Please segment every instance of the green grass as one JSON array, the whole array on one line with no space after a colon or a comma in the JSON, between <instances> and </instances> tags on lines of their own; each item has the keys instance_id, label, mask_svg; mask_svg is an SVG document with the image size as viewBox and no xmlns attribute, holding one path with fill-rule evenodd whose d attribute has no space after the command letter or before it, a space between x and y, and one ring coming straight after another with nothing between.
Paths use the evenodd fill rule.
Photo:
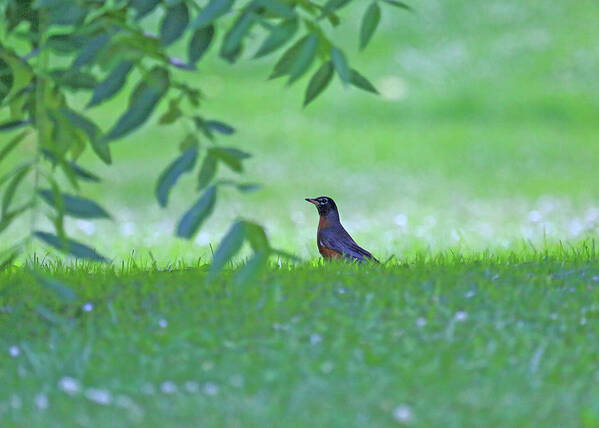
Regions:
<instances>
[{"instance_id":1,"label":"green grass","mask_svg":"<svg viewBox=\"0 0 599 428\"><path fill-rule=\"evenodd\" d=\"M206 283L203 265L169 272L138 261L115 267L52 265L44 269L78 293L70 304L51 288L45 287L22 268L0 275L1 325L0 352L0 419L2 427L249 426L414 426L431 427L529 426L594 427L599 423L597 353L599 310L599 261L592 241L544 250L525 249L515 252L465 254L450 252L420 255L382 266L356 266L341 263L272 267L249 286L234 285L228 272L214 283ZM65 378L72 378L78 387L69 394L65 391ZM82 309L87 302L94 306L89 313Z\"/></svg>"}]
</instances>

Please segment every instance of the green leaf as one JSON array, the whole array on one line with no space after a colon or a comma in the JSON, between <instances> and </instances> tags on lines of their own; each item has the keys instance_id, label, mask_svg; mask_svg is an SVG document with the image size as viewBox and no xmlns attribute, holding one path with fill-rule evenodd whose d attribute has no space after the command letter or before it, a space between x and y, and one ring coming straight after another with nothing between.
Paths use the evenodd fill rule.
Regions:
<instances>
[{"instance_id":1,"label":"green leaf","mask_svg":"<svg viewBox=\"0 0 599 428\"><path fill-rule=\"evenodd\" d=\"M332 78L333 74L333 65L331 61L327 61L315 72L310 81L305 94L304 106L308 105L311 101L317 97L329 84Z\"/></svg>"},{"instance_id":2,"label":"green leaf","mask_svg":"<svg viewBox=\"0 0 599 428\"><path fill-rule=\"evenodd\" d=\"M363 17L360 32L360 49L364 49L367 45L375 31L380 21L381 13L379 5L373 1L367 9Z\"/></svg>"},{"instance_id":3,"label":"green leaf","mask_svg":"<svg viewBox=\"0 0 599 428\"><path fill-rule=\"evenodd\" d=\"M129 73L133 67L133 62L125 60L118 64L106 78L96 86L91 99L87 106L90 107L97 105L111 98L121 90L125 84Z\"/></svg>"},{"instance_id":4,"label":"green leaf","mask_svg":"<svg viewBox=\"0 0 599 428\"><path fill-rule=\"evenodd\" d=\"M211 186L204 192L200 198L183 216L180 220L177 229L177 235L183 238L190 239L197 231L201 225L211 214L214 208L216 200L216 187Z\"/></svg>"},{"instance_id":5,"label":"green leaf","mask_svg":"<svg viewBox=\"0 0 599 428\"><path fill-rule=\"evenodd\" d=\"M240 250L244 240L246 231L245 222L241 221L236 221L231 227L221 241L214 254L212 263L209 271L213 274L219 272L232 257Z\"/></svg>"},{"instance_id":6,"label":"green leaf","mask_svg":"<svg viewBox=\"0 0 599 428\"><path fill-rule=\"evenodd\" d=\"M173 6L167 8L167 11L161 23L160 30L160 37L162 41L162 44L166 46L171 44L182 36L189 22L189 13L187 5L183 2L179 2Z\"/></svg>"},{"instance_id":7,"label":"green leaf","mask_svg":"<svg viewBox=\"0 0 599 428\"><path fill-rule=\"evenodd\" d=\"M316 35L312 34L303 42L297 55L292 62L289 69L289 79L288 84L290 84L304 74L308 69L312 63L316 55L318 48L318 38Z\"/></svg>"},{"instance_id":8,"label":"green leaf","mask_svg":"<svg viewBox=\"0 0 599 428\"><path fill-rule=\"evenodd\" d=\"M9 66L13 80L10 89L4 98L10 99L11 98L29 85L34 75L33 71L27 62L23 60L13 52L7 49L0 43L0 58Z\"/></svg>"},{"instance_id":9,"label":"green leaf","mask_svg":"<svg viewBox=\"0 0 599 428\"><path fill-rule=\"evenodd\" d=\"M2 207L1 211L3 216L6 212L7 213L14 196L16 190L21 182L25 177L31 168L29 166L18 171L13 177L9 183L4 193L2 200Z\"/></svg>"},{"instance_id":10,"label":"green leaf","mask_svg":"<svg viewBox=\"0 0 599 428\"><path fill-rule=\"evenodd\" d=\"M351 69L350 80L351 84L359 88L372 93L379 94L375 87L363 76L358 72L354 69Z\"/></svg>"},{"instance_id":11,"label":"green leaf","mask_svg":"<svg viewBox=\"0 0 599 428\"><path fill-rule=\"evenodd\" d=\"M385 2L396 7L400 8L410 11L413 9L410 6L403 2L395 0L382 0Z\"/></svg>"},{"instance_id":12,"label":"green leaf","mask_svg":"<svg viewBox=\"0 0 599 428\"><path fill-rule=\"evenodd\" d=\"M242 47L242 41L256 21L256 15L251 12L243 12L231 27L225 36L223 43L221 47L220 56L233 64L241 53Z\"/></svg>"},{"instance_id":13,"label":"green leaf","mask_svg":"<svg viewBox=\"0 0 599 428\"><path fill-rule=\"evenodd\" d=\"M169 193L180 177L183 173L191 171L195 165L197 158L198 151L197 148L191 148L187 150L170 164L163 172L158 179L155 191L156 197L160 205L163 207L167 206Z\"/></svg>"},{"instance_id":14,"label":"green leaf","mask_svg":"<svg viewBox=\"0 0 599 428\"><path fill-rule=\"evenodd\" d=\"M268 261L269 253L265 251L254 252L252 257L240 268L236 271L233 281L235 285L240 286L253 283L256 277L265 270Z\"/></svg>"},{"instance_id":15,"label":"green leaf","mask_svg":"<svg viewBox=\"0 0 599 428\"><path fill-rule=\"evenodd\" d=\"M348 64L344 54L339 48L333 47L331 52L331 56L335 70L343 82L345 84L349 83L351 78L351 72Z\"/></svg>"},{"instance_id":16,"label":"green leaf","mask_svg":"<svg viewBox=\"0 0 599 428\"><path fill-rule=\"evenodd\" d=\"M245 221L246 234L248 241L254 252L264 251L268 251L270 248L269 242L267 236L263 227L256 223Z\"/></svg>"},{"instance_id":17,"label":"green leaf","mask_svg":"<svg viewBox=\"0 0 599 428\"><path fill-rule=\"evenodd\" d=\"M207 25L211 23L226 13L229 12L233 5L235 0L210 0L207 6L203 8L196 18L192 23L191 28L194 29L200 28Z\"/></svg>"},{"instance_id":18,"label":"green leaf","mask_svg":"<svg viewBox=\"0 0 599 428\"><path fill-rule=\"evenodd\" d=\"M37 191L41 197L51 206L55 208L59 211L58 203L64 204L64 213L73 217L86 219L97 218L110 218L110 216L102 207L92 200L63 193L58 196L62 202L57 202L57 196L53 190L46 189L41 189Z\"/></svg>"},{"instance_id":19,"label":"green leaf","mask_svg":"<svg viewBox=\"0 0 599 428\"><path fill-rule=\"evenodd\" d=\"M97 84L95 77L91 74L74 68L69 68L65 69L55 69L50 72L50 74L53 79L58 85L72 89L76 91L81 89L86 90L90 90L95 88Z\"/></svg>"},{"instance_id":20,"label":"green leaf","mask_svg":"<svg viewBox=\"0 0 599 428\"><path fill-rule=\"evenodd\" d=\"M161 67L154 67L132 93L127 111L121 116L116 124L108 133L105 138L106 141L114 140L122 137L128 134L143 124L149 117L160 100L166 93L170 84L168 71Z\"/></svg>"},{"instance_id":21,"label":"green leaf","mask_svg":"<svg viewBox=\"0 0 599 428\"><path fill-rule=\"evenodd\" d=\"M271 30L269 36L264 41L254 56L254 58L260 58L274 51L282 46L290 40L298 30L298 19L289 19L291 20L286 20Z\"/></svg>"},{"instance_id":22,"label":"green leaf","mask_svg":"<svg viewBox=\"0 0 599 428\"><path fill-rule=\"evenodd\" d=\"M0 125L0 132L11 131L27 125L31 123L31 121L29 120L12 120L14 121L5 122L1 124Z\"/></svg>"},{"instance_id":23,"label":"green leaf","mask_svg":"<svg viewBox=\"0 0 599 428\"><path fill-rule=\"evenodd\" d=\"M61 107L59 110L62 115L73 125L82 130L88 137L93 150L99 158L107 164L111 164L111 156L109 147L106 141L100 138L100 130L96 124L82 115L67 107Z\"/></svg>"},{"instance_id":24,"label":"green leaf","mask_svg":"<svg viewBox=\"0 0 599 428\"><path fill-rule=\"evenodd\" d=\"M51 246L60 251L77 257L94 261L107 262L108 260L93 249L84 244L68 238L63 239L53 234L40 231L35 231L34 236Z\"/></svg>"},{"instance_id":25,"label":"green leaf","mask_svg":"<svg viewBox=\"0 0 599 428\"><path fill-rule=\"evenodd\" d=\"M0 265L0 272L2 272L8 268L13 266L13 262L15 261L19 254L19 252L18 251L14 251L8 255L9 256L2 259L1 258ZM1 225L1 220L0 223Z\"/></svg>"},{"instance_id":26,"label":"green leaf","mask_svg":"<svg viewBox=\"0 0 599 428\"><path fill-rule=\"evenodd\" d=\"M188 48L188 58L190 63L194 64L199 61L208 49L214 37L215 31L215 26L211 24L195 31L189 43Z\"/></svg>"},{"instance_id":27,"label":"green leaf","mask_svg":"<svg viewBox=\"0 0 599 428\"><path fill-rule=\"evenodd\" d=\"M20 133L11 139L0 151L0 162L11 152L15 149L18 144L23 140L28 133L30 131L26 130Z\"/></svg>"},{"instance_id":28,"label":"green leaf","mask_svg":"<svg viewBox=\"0 0 599 428\"><path fill-rule=\"evenodd\" d=\"M325 4L322 9L322 13L321 17L323 17L347 5L351 0L328 0Z\"/></svg>"},{"instance_id":29,"label":"green leaf","mask_svg":"<svg viewBox=\"0 0 599 428\"><path fill-rule=\"evenodd\" d=\"M138 20L142 18L151 12L160 2L160 0L131 0L131 7L137 10L136 20Z\"/></svg>"},{"instance_id":30,"label":"green leaf","mask_svg":"<svg viewBox=\"0 0 599 428\"><path fill-rule=\"evenodd\" d=\"M181 110L179 106L180 98L176 98L169 101L169 107L167 111L161 116L159 120L159 124L164 125L173 123L182 116L183 112Z\"/></svg>"},{"instance_id":31,"label":"green leaf","mask_svg":"<svg viewBox=\"0 0 599 428\"><path fill-rule=\"evenodd\" d=\"M203 160L199 173L198 178L198 190L200 190L207 186L212 180L215 176L217 171L218 161L217 157L213 155L209 150Z\"/></svg>"},{"instance_id":32,"label":"green leaf","mask_svg":"<svg viewBox=\"0 0 599 428\"><path fill-rule=\"evenodd\" d=\"M235 148L224 148L219 147L215 148L211 148L209 152L223 162L234 171L239 173L243 171L242 160L249 158L251 155Z\"/></svg>"},{"instance_id":33,"label":"green leaf","mask_svg":"<svg viewBox=\"0 0 599 428\"><path fill-rule=\"evenodd\" d=\"M73 67L80 67L84 65L88 64L93 61L100 52L110 42L111 36L106 33L101 33L89 39L89 40L84 47L80 50L81 52L75 59L73 63Z\"/></svg>"},{"instance_id":34,"label":"green leaf","mask_svg":"<svg viewBox=\"0 0 599 428\"><path fill-rule=\"evenodd\" d=\"M32 272L39 284L43 286L62 300L68 303L72 303L76 301L78 297L75 291L70 287L54 279L47 276L34 271Z\"/></svg>"},{"instance_id":35,"label":"green leaf","mask_svg":"<svg viewBox=\"0 0 599 428\"><path fill-rule=\"evenodd\" d=\"M311 35L306 35L295 43L285 51L281 57L275 65L273 71L269 77L269 79L273 79L288 74L291 67L295 59L299 53L302 47L310 36Z\"/></svg>"},{"instance_id":36,"label":"green leaf","mask_svg":"<svg viewBox=\"0 0 599 428\"><path fill-rule=\"evenodd\" d=\"M226 135L230 135L234 133L235 129L231 126L223 122L214 120L207 120L209 121L205 121L205 125L212 130L219 133Z\"/></svg>"},{"instance_id":37,"label":"green leaf","mask_svg":"<svg viewBox=\"0 0 599 428\"><path fill-rule=\"evenodd\" d=\"M256 191L262 188L262 185L255 183L243 183L241 184L237 184L236 187L240 192L248 193Z\"/></svg>"},{"instance_id":38,"label":"green leaf","mask_svg":"<svg viewBox=\"0 0 599 428\"><path fill-rule=\"evenodd\" d=\"M9 227L13 220L24 212L32 207L32 203L30 202L20 206L17 208L3 214L0 218L0 234L8 227Z\"/></svg>"},{"instance_id":39,"label":"green leaf","mask_svg":"<svg viewBox=\"0 0 599 428\"><path fill-rule=\"evenodd\" d=\"M254 3L263 7L273 14L286 18L295 18L295 13L294 9L287 4L283 2L275 0L256 0Z\"/></svg>"}]
</instances>

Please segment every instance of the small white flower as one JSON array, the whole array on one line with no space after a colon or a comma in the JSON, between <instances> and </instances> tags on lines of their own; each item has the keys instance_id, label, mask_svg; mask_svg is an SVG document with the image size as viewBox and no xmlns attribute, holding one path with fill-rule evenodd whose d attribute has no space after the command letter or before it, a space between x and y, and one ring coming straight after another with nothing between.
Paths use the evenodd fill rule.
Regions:
<instances>
[{"instance_id":1,"label":"small white flower","mask_svg":"<svg viewBox=\"0 0 599 428\"><path fill-rule=\"evenodd\" d=\"M166 328L168 325L168 323L166 319L160 319L158 323L161 328Z\"/></svg>"},{"instance_id":2,"label":"small white flower","mask_svg":"<svg viewBox=\"0 0 599 428\"><path fill-rule=\"evenodd\" d=\"M45 394L41 393L36 396L34 400L35 404L38 409L43 410L47 408L49 403L48 398Z\"/></svg>"},{"instance_id":3,"label":"small white flower","mask_svg":"<svg viewBox=\"0 0 599 428\"><path fill-rule=\"evenodd\" d=\"M60 378L59 385L58 385L61 390L70 395L77 393L80 391L80 382L75 379L71 377L66 376L61 379Z\"/></svg>"},{"instance_id":4,"label":"small white flower","mask_svg":"<svg viewBox=\"0 0 599 428\"><path fill-rule=\"evenodd\" d=\"M407 404L403 404L396 407L393 411L393 416L396 421L401 424L406 424L412 421L413 415L411 408Z\"/></svg>"},{"instance_id":5,"label":"small white flower","mask_svg":"<svg viewBox=\"0 0 599 428\"><path fill-rule=\"evenodd\" d=\"M203 388L205 394L211 396L215 396L218 392L218 386L215 384L211 382L207 382L204 386L204 390Z\"/></svg>"},{"instance_id":6,"label":"small white flower","mask_svg":"<svg viewBox=\"0 0 599 428\"><path fill-rule=\"evenodd\" d=\"M166 381L161 384L161 391L166 394L172 394L176 392L177 392L177 387L175 383L171 381Z\"/></svg>"},{"instance_id":7,"label":"small white flower","mask_svg":"<svg viewBox=\"0 0 599 428\"><path fill-rule=\"evenodd\" d=\"M408 223L408 220L407 215L406 215L402 213L395 216L394 221L395 224L400 227L406 227Z\"/></svg>"},{"instance_id":8,"label":"small white flower","mask_svg":"<svg viewBox=\"0 0 599 428\"><path fill-rule=\"evenodd\" d=\"M591 279L596 282L599 282L599 276L593 276Z\"/></svg>"},{"instance_id":9,"label":"small white flower","mask_svg":"<svg viewBox=\"0 0 599 428\"><path fill-rule=\"evenodd\" d=\"M536 210L532 210L531 212L530 210L528 217L529 221L536 223L542 220L542 216L540 212Z\"/></svg>"},{"instance_id":10,"label":"small white flower","mask_svg":"<svg viewBox=\"0 0 599 428\"><path fill-rule=\"evenodd\" d=\"M423 317L419 317L416 321L416 325L419 327L423 327L427 324L427 320Z\"/></svg>"},{"instance_id":11,"label":"small white flower","mask_svg":"<svg viewBox=\"0 0 599 428\"><path fill-rule=\"evenodd\" d=\"M112 396L110 392L106 390L98 389L94 388L90 388L85 391L85 397L91 401L97 404L104 405L109 405L112 401Z\"/></svg>"},{"instance_id":12,"label":"small white flower","mask_svg":"<svg viewBox=\"0 0 599 428\"><path fill-rule=\"evenodd\" d=\"M586 318L582 317L584 318L581 318L580 323L580 325L586 325L587 321Z\"/></svg>"},{"instance_id":13,"label":"small white flower","mask_svg":"<svg viewBox=\"0 0 599 428\"><path fill-rule=\"evenodd\" d=\"M18 346L14 345L9 347L9 355L14 358L20 355L20 350Z\"/></svg>"},{"instance_id":14,"label":"small white flower","mask_svg":"<svg viewBox=\"0 0 599 428\"><path fill-rule=\"evenodd\" d=\"M476 294L476 292L472 290L471 290L469 291L465 294L466 299L467 298L471 298L475 296Z\"/></svg>"},{"instance_id":15,"label":"small white flower","mask_svg":"<svg viewBox=\"0 0 599 428\"><path fill-rule=\"evenodd\" d=\"M322 340L322 336L318 334L311 334L310 337L310 343L311 345L315 345L321 342Z\"/></svg>"},{"instance_id":16,"label":"small white flower","mask_svg":"<svg viewBox=\"0 0 599 428\"><path fill-rule=\"evenodd\" d=\"M94 303L88 302L82 306L82 310L85 312L89 312L93 311L94 307L93 304Z\"/></svg>"},{"instance_id":17,"label":"small white flower","mask_svg":"<svg viewBox=\"0 0 599 428\"><path fill-rule=\"evenodd\" d=\"M457 321L462 321L466 320L468 316L467 312L463 311L459 311L455 313L454 319Z\"/></svg>"}]
</instances>

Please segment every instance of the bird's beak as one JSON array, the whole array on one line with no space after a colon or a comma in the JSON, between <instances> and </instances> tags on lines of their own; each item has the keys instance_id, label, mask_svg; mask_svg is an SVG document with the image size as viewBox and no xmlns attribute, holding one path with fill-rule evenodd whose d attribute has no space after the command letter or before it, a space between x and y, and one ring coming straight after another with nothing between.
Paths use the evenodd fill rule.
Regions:
<instances>
[{"instance_id":1,"label":"bird's beak","mask_svg":"<svg viewBox=\"0 0 599 428\"><path fill-rule=\"evenodd\" d=\"M305 200L315 205L318 205L318 201L316 199L310 198L305 198Z\"/></svg>"}]
</instances>

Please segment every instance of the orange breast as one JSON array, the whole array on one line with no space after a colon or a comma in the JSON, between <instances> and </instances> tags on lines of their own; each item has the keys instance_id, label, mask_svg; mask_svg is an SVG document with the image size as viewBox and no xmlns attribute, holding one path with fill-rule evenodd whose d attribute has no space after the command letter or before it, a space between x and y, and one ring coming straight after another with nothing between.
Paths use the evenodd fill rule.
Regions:
<instances>
[{"instance_id":1,"label":"orange breast","mask_svg":"<svg viewBox=\"0 0 599 428\"><path fill-rule=\"evenodd\" d=\"M317 242L318 249L320 254L326 259L341 258L343 257L342 253L339 252L332 249L327 248L321 245L320 242Z\"/></svg>"}]
</instances>

